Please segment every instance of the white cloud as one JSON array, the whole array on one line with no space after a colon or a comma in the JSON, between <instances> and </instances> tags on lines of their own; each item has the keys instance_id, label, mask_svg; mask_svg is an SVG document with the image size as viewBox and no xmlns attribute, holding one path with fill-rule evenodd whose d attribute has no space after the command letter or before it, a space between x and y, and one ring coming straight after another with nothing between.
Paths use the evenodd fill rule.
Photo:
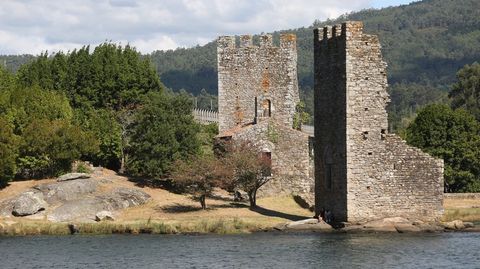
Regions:
<instances>
[{"instance_id":1,"label":"white cloud","mask_svg":"<svg viewBox=\"0 0 480 269\"><path fill-rule=\"evenodd\" d=\"M288 29L311 25L315 19L333 18L347 12L372 6L377 1L387 2L383 0L359 0L355 1L341 0L212 0L54 0L47 1L34 0L2 0L0 7L0 54L37 54L43 51L69 50L89 44L95 45L107 40L131 44L144 54L154 50L169 49L192 46L209 42L219 35L270 32L276 30Z\"/></svg>"}]
</instances>

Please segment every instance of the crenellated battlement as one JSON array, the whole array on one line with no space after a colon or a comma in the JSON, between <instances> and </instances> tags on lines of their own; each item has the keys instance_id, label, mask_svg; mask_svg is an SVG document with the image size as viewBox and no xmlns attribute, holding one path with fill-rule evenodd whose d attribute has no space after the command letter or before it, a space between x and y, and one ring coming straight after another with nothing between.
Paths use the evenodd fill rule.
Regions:
<instances>
[{"instance_id":1,"label":"crenellated battlement","mask_svg":"<svg viewBox=\"0 0 480 269\"><path fill-rule=\"evenodd\" d=\"M357 36L363 35L363 22L359 21L347 21L347 22L331 26L326 26L322 28L318 28L314 29L314 37L315 41L321 41L339 38L346 39Z\"/></svg>"},{"instance_id":2,"label":"crenellated battlement","mask_svg":"<svg viewBox=\"0 0 480 269\"><path fill-rule=\"evenodd\" d=\"M231 36L220 36L217 42L219 108L219 128L221 132L239 125L249 124L253 122L257 123L265 119L272 120L284 126L292 127L296 104L299 100L297 73L297 61L296 38L295 34L281 34L278 46L274 43L272 34L266 34L255 37L251 35Z\"/></svg>"},{"instance_id":3,"label":"crenellated battlement","mask_svg":"<svg viewBox=\"0 0 480 269\"><path fill-rule=\"evenodd\" d=\"M293 34L280 34L280 45L276 47L273 43L273 36L270 34L266 34L262 35L259 35L258 44L254 44L252 35L243 35L239 36L239 42L237 47L236 42L236 36L222 36L218 37L217 42L217 48L220 50L229 49L252 48L289 48L296 49L296 36Z\"/></svg>"}]
</instances>

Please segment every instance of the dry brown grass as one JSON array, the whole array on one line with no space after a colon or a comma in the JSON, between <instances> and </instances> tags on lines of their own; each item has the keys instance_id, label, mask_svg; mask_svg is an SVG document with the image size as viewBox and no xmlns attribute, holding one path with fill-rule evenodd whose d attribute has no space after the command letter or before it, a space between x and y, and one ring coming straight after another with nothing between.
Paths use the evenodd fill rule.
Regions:
<instances>
[{"instance_id":1,"label":"dry brown grass","mask_svg":"<svg viewBox=\"0 0 480 269\"><path fill-rule=\"evenodd\" d=\"M443 218L444 221L449 221L458 219L460 220L467 221L480 222L480 199L469 199L449 198L445 198L444 202L445 212Z\"/></svg>"},{"instance_id":2,"label":"dry brown grass","mask_svg":"<svg viewBox=\"0 0 480 269\"><path fill-rule=\"evenodd\" d=\"M222 190L216 190L213 197L206 198L207 210L202 210L199 202L195 201L190 195L177 194L160 188L140 187L126 178L106 169L98 179L108 179L99 188L100 193L107 192L116 187L140 188L151 196L151 200L145 205L127 209L117 214L115 222L85 224L81 224L80 230L84 233L102 233L125 232L135 233L152 231L154 233L189 233L200 232L229 233L244 232L269 228L281 223L311 217L313 213L300 207L291 196L269 197L257 199L258 209L250 210L247 202L233 203L233 196ZM23 218L10 218L8 219L19 223L8 226L6 234L63 234L67 232L66 224L54 224L43 221L34 221ZM52 179L47 180L14 182L8 187L0 192L0 200L13 196L30 187L40 184L55 181Z\"/></svg>"}]
</instances>

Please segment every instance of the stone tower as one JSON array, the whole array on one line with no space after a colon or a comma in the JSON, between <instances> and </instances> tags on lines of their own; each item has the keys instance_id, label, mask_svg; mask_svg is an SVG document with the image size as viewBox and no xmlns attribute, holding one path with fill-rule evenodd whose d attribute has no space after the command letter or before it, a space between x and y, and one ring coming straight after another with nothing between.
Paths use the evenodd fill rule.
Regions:
<instances>
[{"instance_id":1,"label":"stone tower","mask_svg":"<svg viewBox=\"0 0 480 269\"><path fill-rule=\"evenodd\" d=\"M251 35L240 36L239 48L235 43L235 36L220 36L217 41L218 64L219 131L223 132L236 126L241 126L266 119L270 119L280 124L291 127L293 123L293 117L296 105L299 101L299 97L297 77L297 62L296 39L295 35L289 34L283 34L280 38L280 46L273 46L271 34L260 36L260 46L253 45Z\"/></svg>"},{"instance_id":2,"label":"stone tower","mask_svg":"<svg viewBox=\"0 0 480 269\"><path fill-rule=\"evenodd\" d=\"M432 157L418 149L410 146L394 134L388 134L388 116L385 108L389 100L387 89L386 64L382 59L380 44L376 36L364 34L362 22L347 22L343 24L314 30L315 81L315 201L317 214L322 208L331 210L336 220L352 222L395 216L412 217L429 220L437 219L443 212L443 161Z\"/></svg>"},{"instance_id":3,"label":"stone tower","mask_svg":"<svg viewBox=\"0 0 480 269\"><path fill-rule=\"evenodd\" d=\"M262 155L270 161L271 168L270 181L259 189L259 196L296 195L312 204L314 190L313 167L309 134L300 131L293 128L293 122L296 106L299 101L299 96L297 76L297 61L296 38L293 34L282 34L279 46L274 46L271 35L260 36L259 45L253 45L251 35L245 35L240 37L239 47L236 46L235 37L222 36L218 38L217 43L218 58L219 122L219 134L216 138L216 145L220 146L225 143L248 142L258 147Z\"/></svg>"}]
</instances>

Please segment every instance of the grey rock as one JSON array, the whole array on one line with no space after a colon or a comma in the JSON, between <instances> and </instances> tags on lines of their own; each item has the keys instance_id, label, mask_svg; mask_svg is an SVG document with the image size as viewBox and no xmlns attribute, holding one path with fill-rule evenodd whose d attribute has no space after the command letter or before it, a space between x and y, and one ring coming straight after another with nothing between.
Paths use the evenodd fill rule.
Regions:
<instances>
[{"instance_id":1,"label":"grey rock","mask_svg":"<svg viewBox=\"0 0 480 269\"><path fill-rule=\"evenodd\" d=\"M113 213L109 211L101 211L97 213L96 214L95 219L97 222L102 221L114 221Z\"/></svg>"},{"instance_id":2,"label":"grey rock","mask_svg":"<svg viewBox=\"0 0 480 269\"><path fill-rule=\"evenodd\" d=\"M475 227L474 223L470 222L463 222L463 223L466 229L467 228L471 228Z\"/></svg>"},{"instance_id":3,"label":"grey rock","mask_svg":"<svg viewBox=\"0 0 480 269\"><path fill-rule=\"evenodd\" d=\"M116 188L112 192L94 197L68 201L54 210L48 215L47 219L51 221L58 222L74 221L89 222L96 221L98 212L107 211L114 211L143 204L150 199L150 196L141 190L124 188Z\"/></svg>"},{"instance_id":4,"label":"grey rock","mask_svg":"<svg viewBox=\"0 0 480 269\"><path fill-rule=\"evenodd\" d=\"M52 211L47 217L48 221L59 222L75 221L86 222L91 222L95 221L95 216L97 212L105 210L106 205L101 199L95 198L86 198L88 199L75 200L66 202L62 205Z\"/></svg>"},{"instance_id":5,"label":"grey rock","mask_svg":"<svg viewBox=\"0 0 480 269\"><path fill-rule=\"evenodd\" d=\"M39 185L33 188L41 191L44 196L46 201L50 204L67 201L76 200L81 198L88 194L94 193L97 189L98 183L95 179L78 179L73 181L68 181L46 184Z\"/></svg>"},{"instance_id":6,"label":"grey rock","mask_svg":"<svg viewBox=\"0 0 480 269\"><path fill-rule=\"evenodd\" d=\"M450 230L461 230L465 228L463 221L459 220L454 220L454 221L443 223L444 228Z\"/></svg>"},{"instance_id":7,"label":"grey rock","mask_svg":"<svg viewBox=\"0 0 480 269\"><path fill-rule=\"evenodd\" d=\"M416 225L415 225L408 223L398 223L394 225L394 226L399 233L417 232L421 232L422 230L421 228Z\"/></svg>"},{"instance_id":8,"label":"grey rock","mask_svg":"<svg viewBox=\"0 0 480 269\"><path fill-rule=\"evenodd\" d=\"M0 202L0 217L8 217L12 216L13 207L13 203L12 202L13 198L11 199L7 199Z\"/></svg>"},{"instance_id":9,"label":"grey rock","mask_svg":"<svg viewBox=\"0 0 480 269\"><path fill-rule=\"evenodd\" d=\"M12 200L13 206L12 215L17 216L25 216L32 215L38 212L47 208L47 204L44 199L43 195L40 191L29 190L21 194Z\"/></svg>"},{"instance_id":10,"label":"grey rock","mask_svg":"<svg viewBox=\"0 0 480 269\"><path fill-rule=\"evenodd\" d=\"M108 206L105 210L117 210L144 204L150 199L150 195L140 190L136 189L132 189L120 187L115 189L109 194L99 196L98 198L102 199Z\"/></svg>"},{"instance_id":11,"label":"grey rock","mask_svg":"<svg viewBox=\"0 0 480 269\"><path fill-rule=\"evenodd\" d=\"M91 175L86 173L69 173L64 175L63 175L57 178L57 182L61 182L66 181L80 179L86 179L91 177Z\"/></svg>"},{"instance_id":12,"label":"grey rock","mask_svg":"<svg viewBox=\"0 0 480 269\"><path fill-rule=\"evenodd\" d=\"M320 221L317 219L307 219L305 220L297 221L288 223L285 228L287 230L313 230L317 231L322 230L322 231L333 230L332 226L328 224L322 220Z\"/></svg>"}]
</instances>

